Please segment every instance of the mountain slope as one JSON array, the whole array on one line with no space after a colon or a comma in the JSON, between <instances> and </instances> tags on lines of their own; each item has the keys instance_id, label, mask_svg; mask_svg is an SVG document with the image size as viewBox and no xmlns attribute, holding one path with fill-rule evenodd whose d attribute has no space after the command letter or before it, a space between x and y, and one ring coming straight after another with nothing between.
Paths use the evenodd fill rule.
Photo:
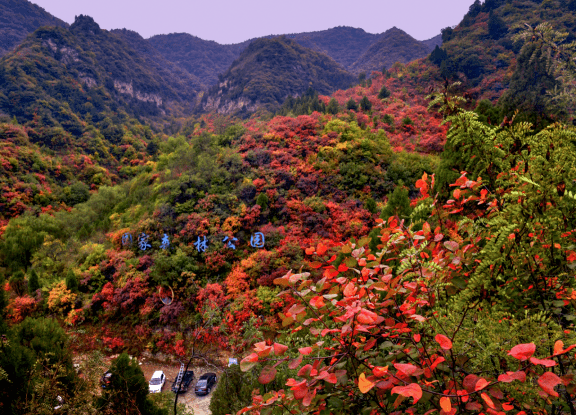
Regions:
<instances>
[{"instance_id":1,"label":"mountain slope","mask_svg":"<svg viewBox=\"0 0 577 415\"><path fill-rule=\"evenodd\" d=\"M355 73L365 72L369 73L374 70L380 70L384 67L390 68L396 62L406 63L419 58L425 57L430 51L429 46L423 42L419 42L403 31L394 27L385 32L381 38L367 49L349 69Z\"/></svg>"},{"instance_id":2,"label":"mountain slope","mask_svg":"<svg viewBox=\"0 0 577 415\"><path fill-rule=\"evenodd\" d=\"M274 108L281 104L287 97L300 95L310 87L322 94L328 94L337 89L347 87L354 81L354 77L325 55L304 47L285 37L278 37L273 39L259 39L250 44L222 77L221 82L210 90L202 99L202 109L206 111L215 110L222 113L233 113L244 108L253 110L260 106Z\"/></svg>"},{"instance_id":3,"label":"mountain slope","mask_svg":"<svg viewBox=\"0 0 577 415\"><path fill-rule=\"evenodd\" d=\"M382 34L373 34L365 32L363 29L357 28L341 26L322 31L302 33L288 36L301 45L316 51L327 55L347 69L349 69L358 58L373 44L378 41Z\"/></svg>"},{"instance_id":4,"label":"mountain slope","mask_svg":"<svg viewBox=\"0 0 577 415\"><path fill-rule=\"evenodd\" d=\"M246 41L242 43L229 45L221 45L216 42L204 40L186 33L175 33L171 34L153 36L147 40L164 58L178 65L190 73L196 76L206 85L214 85L218 80L218 74L223 74L251 41Z\"/></svg>"},{"instance_id":5,"label":"mountain slope","mask_svg":"<svg viewBox=\"0 0 577 415\"><path fill-rule=\"evenodd\" d=\"M543 22L550 22L554 29L569 33L566 41L575 41L575 2L570 0L524 1L509 2L504 0L493 0L482 3L476 0L470 7L468 12L457 27L442 29L443 45L440 52L431 56L431 60L442 69L442 74L457 77L459 73L466 75L469 87L473 87L469 92L474 97L486 98L495 101L509 86L509 82L514 71L522 43L513 41L513 36L528 24L534 27Z\"/></svg>"},{"instance_id":6,"label":"mountain slope","mask_svg":"<svg viewBox=\"0 0 577 415\"><path fill-rule=\"evenodd\" d=\"M26 0L0 0L0 57L12 50L21 42L25 39L27 35L42 26L51 26L68 27L66 23L48 13L42 8Z\"/></svg>"},{"instance_id":7,"label":"mountain slope","mask_svg":"<svg viewBox=\"0 0 577 415\"><path fill-rule=\"evenodd\" d=\"M441 46L442 44L442 34L440 34L430 39L420 41L422 44L426 45L430 52L434 50L436 46Z\"/></svg>"},{"instance_id":8,"label":"mountain slope","mask_svg":"<svg viewBox=\"0 0 577 415\"><path fill-rule=\"evenodd\" d=\"M76 135L81 134L85 123L96 123L114 114L122 117L131 116L149 118L192 107L201 84L194 76L174 67L153 50L140 54L131 44L141 45L146 43L135 33L119 34L101 30L91 17L79 15L70 28L44 27L31 34L17 49L0 60L0 110L23 121L39 117L48 125L61 125Z\"/></svg>"}]
</instances>

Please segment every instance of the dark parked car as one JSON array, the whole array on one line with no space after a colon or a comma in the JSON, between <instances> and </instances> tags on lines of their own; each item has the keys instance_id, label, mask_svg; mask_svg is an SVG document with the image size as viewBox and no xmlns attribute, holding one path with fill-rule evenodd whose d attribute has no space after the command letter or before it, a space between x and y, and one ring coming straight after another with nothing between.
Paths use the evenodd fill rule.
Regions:
<instances>
[{"instance_id":1,"label":"dark parked car","mask_svg":"<svg viewBox=\"0 0 577 415\"><path fill-rule=\"evenodd\" d=\"M204 373L199 379L195 387L195 395L206 395L210 393L212 388L216 382L217 378L215 373Z\"/></svg>"},{"instance_id":2,"label":"dark parked car","mask_svg":"<svg viewBox=\"0 0 577 415\"><path fill-rule=\"evenodd\" d=\"M179 386L177 382L174 382L171 390L175 393L179 393L177 392L183 393L187 391L189 386L193 380L195 376L193 371L186 371L184 374L182 379L180 383L180 389L179 391Z\"/></svg>"},{"instance_id":3,"label":"dark parked car","mask_svg":"<svg viewBox=\"0 0 577 415\"><path fill-rule=\"evenodd\" d=\"M105 372L100 381L101 386L104 390L105 389L109 386L111 382L112 374L110 371L106 371L108 372Z\"/></svg>"}]
</instances>

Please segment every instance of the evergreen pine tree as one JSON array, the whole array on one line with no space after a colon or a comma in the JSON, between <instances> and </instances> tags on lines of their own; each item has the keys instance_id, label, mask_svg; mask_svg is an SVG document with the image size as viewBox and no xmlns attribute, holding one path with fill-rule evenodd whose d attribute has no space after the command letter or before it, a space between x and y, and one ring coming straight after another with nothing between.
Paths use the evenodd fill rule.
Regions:
<instances>
[{"instance_id":1,"label":"evergreen pine tree","mask_svg":"<svg viewBox=\"0 0 577 415\"><path fill-rule=\"evenodd\" d=\"M28 280L28 290L30 294L30 295L35 296L37 291L40 287L39 279L38 275L34 269L32 269Z\"/></svg>"},{"instance_id":2,"label":"evergreen pine tree","mask_svg":"<svg viewBox=\"0 0 577 415\"><path fill-rule=\"evenodd\" d=\"M331 98L331 99L328 104L327 108L327 112L334 115L338 114L339 110L339 106L337 101L335 98Z\"/></svg>"},{"instance_id":3,"label":"evergreen pine tree","mask_svg":"<svg viewBox=\"0 0 577 415\"><path fill-rule=\"evenodd\" d=\"M410 200L408 196L408 189L404 186L402 181L399 181L392 194L389 195L387 204L381 213L380 218L387 221L390 217L395 216L402 220L408 221L412 210L410 206Z\"/></svg>"},{"instance_id":4,"label":"evergreen pine tree","mask_svg":"<svg viewBox=\"0 0 577 415\"><path fill-rule=\"evenodd\" d=\"M365 203L365 209L372 213L376 213L377 211L377 205L374 199L370 198L368 198Z\"/></svg>"},{"instance_id":5,"label":"evergreen pine tree","mask_svg":"<svg viewBox=\"0 0 577 415\"><path fill-rule=\"evenodd\" d=\"M113 361L109 371L112 373L110 386L104 390L102 395L97 401L97 407L104 412L123 414L160 415L167 415L167 411L157 407L153 402L148 399L148 385L145 379L142 371L135 359L131 359L126 353L122 353L118 358Z\"/></svg>"},{"instance_id":6,"label":"evergreen pine tree","mask_svg":"<svg viewBox=\"0 0 577 415\"><path fill-rule=\"evenodd\" d=\"M69 270L67 274L66 281L65 280L67 289L73 292L77 292L78 290L78 281L76 276L72 270Z\"/></svg>"},{"instance_id":7,"label":"evergreen pine tree","mask_svg":"<svg viewBox=\"0 0 577 415\"><path fill-rule=\"evenodd\" d=\"M346 106L348 110L352 110L356 111L358 108L358 107L354 99L352 97L348 100L350 101L347 101Z\"/></svg>"},{"instance_id":8,"label":"evergreen pine tree","mask_svg":"<svg viewBox=\"0 0 577 415\"><path fill-rule=\"evenodd\" d=\"M250 404L252 400L251 395L253 389L259 389L259 385L251 372L243 373L238 365L233 365L228 367L221 377L212 396L209 409L213 415L219 415L234 414L244 407Z\"/></svg>"},{"instance_id":9,"label":"evergreen pine tree","mask_svg":"<svg viewBox=\"0 0 577 415\"><path fill-rule=\"evenodd\" d=\"M441 63L446 60L447 60L448 56L445 50L444 50L437 45L433 51L429 56L428 59L436 65L440 67Z\"/></svg>"},{"instance_id":10,"label":"evergreen pine tree","mask_svg":"<svg viewBox=\"0 0 577 415\"><path fill-rule=\"evenodd\" d=\"M383 86L380 90L378 96L379 99L384 99L388 98L391 94L390 90L387 89L386 86Z\"/></svg>"},{"instance_id":11,"label":"evergreen pine tree","mask_svg":"<svg viewBox=\"0 0 577 415\"><path fill-rule=\"evenodd\" d=\"M506 23L492 10L491 10L489 14L488 27L489 36L493 39L497 40L504 36L508 30Z\"/></svg>"},{"instance_id":12,"label":"evergreen pine tree","mask_svg":"<svg viewBox=\"0 0 577 415\"><path fill-rule=\"evenodd\" d=\"M263 210L265 210L268 206L268 201L269 201L268 197L266 193L260 193L256 200L256 204L262 207L260 208Z\"/></svg>"},{"instance_id":13,"label":"evergreen pine tree","mask_svg":"<svg viewBox=\"0 0 577 415\"><path fill-rule=\"evenodd\" d=\"M364 95L360 102L360 106L361 110L366 111L370 111L372 107L372 105L368 98L365 96Z\"/></svg>"}]
</instances>

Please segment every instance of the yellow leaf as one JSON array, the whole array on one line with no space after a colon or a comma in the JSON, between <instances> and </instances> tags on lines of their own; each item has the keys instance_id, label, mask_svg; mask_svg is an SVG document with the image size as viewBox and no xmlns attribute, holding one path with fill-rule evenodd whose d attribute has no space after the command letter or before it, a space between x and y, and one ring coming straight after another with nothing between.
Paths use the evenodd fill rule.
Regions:
<instances>
[{"instance_id":1,"label":"yellow leaf","mask_svg":"<svg viewBox=\"0 0 577 415\"><path fill-rule=\"evenodd\" d=\"M360 390L363 394L367 393L370 389L372 389L375 384L367 379L366 378L364 373L362 373L359 378L359 382L358 385Z\"/></svg>"}]
</instances>

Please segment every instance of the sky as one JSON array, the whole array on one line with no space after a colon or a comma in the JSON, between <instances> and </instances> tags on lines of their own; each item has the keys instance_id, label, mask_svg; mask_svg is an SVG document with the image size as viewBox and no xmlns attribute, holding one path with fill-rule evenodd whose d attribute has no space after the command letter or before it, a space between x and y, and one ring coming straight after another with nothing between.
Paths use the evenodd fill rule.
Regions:
<instances>
[{"instance_id":1,"label":"sky","mask_svg":"<svg viewBox=\"0 0 577 415\"><path fill-rule=\"evenodd\" d=\"M403 30L418 40L425 40L438 35L443 27L458 25L474 0L365 0L361 1L323 0L208 0L204 1L186 0L29 0L65 22L72 23L78 14L90 15L104 30L126 28L137 32L145 38L160 34L185 32L206 40L213 40L221 44L238 43L248 39L270 35L318 31L340 26L361 28L370 33L382 33L394 26Z\"/></svg>"}]
</instances>

